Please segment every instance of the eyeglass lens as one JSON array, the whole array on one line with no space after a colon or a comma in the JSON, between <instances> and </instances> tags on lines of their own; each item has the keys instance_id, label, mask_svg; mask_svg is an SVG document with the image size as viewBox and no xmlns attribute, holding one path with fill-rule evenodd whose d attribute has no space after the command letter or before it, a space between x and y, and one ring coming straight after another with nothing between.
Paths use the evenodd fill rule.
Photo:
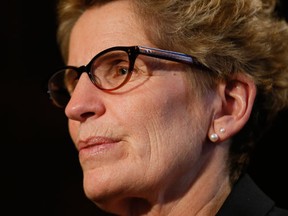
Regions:
<instances>
[{"instance_id":1,"label":"eyeglass lens","mask_svg":"<svg viewBox=\"0 0 288 216\"><path fill-rule=\"evenodd\" d=\"M114 51L107 52L99 56L98 56L89 63L88 71L87 72L92 82L99 88L105 90L113 90L118 88L125 84L128 80L130 75L129 66L129 57L127 52L122 50L112 50ZM77 72L78 68L74 67L67 67L59 71L51 77L48 83L49 92L51 98L57 106L61 107L65 107L69 101L72 94L80 76L81 72Z\"/></svg>"}]
</instances>

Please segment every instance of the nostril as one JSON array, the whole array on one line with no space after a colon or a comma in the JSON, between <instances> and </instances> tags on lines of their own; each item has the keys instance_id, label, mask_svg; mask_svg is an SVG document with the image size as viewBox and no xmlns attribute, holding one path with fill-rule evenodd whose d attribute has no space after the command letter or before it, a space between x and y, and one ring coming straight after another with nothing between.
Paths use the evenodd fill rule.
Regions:
<instances>
[{"instance_id":1,"label":"nostril","mask_svg":"<svg viewBox=\"0 0 288 216\"><path fill-rule=\"evenodd\" d=\"M86 112L82 114L81 113L81 118L86 119L90 117L95 115L95 113L93 112Z\"/></svg>"}]
</instances>

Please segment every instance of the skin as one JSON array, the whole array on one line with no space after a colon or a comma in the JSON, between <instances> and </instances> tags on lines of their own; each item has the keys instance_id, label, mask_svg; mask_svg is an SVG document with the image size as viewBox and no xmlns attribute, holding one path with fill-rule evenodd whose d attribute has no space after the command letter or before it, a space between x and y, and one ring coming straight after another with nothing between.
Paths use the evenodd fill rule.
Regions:
<instances>
[{"instance_id":1,"label":"skin","mask_svg":"<svg viewBox=\"0 0 288 216\"><path fill-rule=\"evenodd\" d=\"M200 100L196 98L181 64L171 63L170 67L156 68L152 76L140 79L135 88L135 83L129 83L117 91L112 93L99 90L91 82L85 72L80 78L65 112L69 120L69 128L71 136L79 153L79 160L83 171L84 189L87 197L100 207L106 211L121 215L215 215L230 191L229 179L225 163L228 154L229 138L240 129L247 120L251 109L250 105L254 98L255 90L252 83L247 81L246 77L236 77L237 82L232 85L221 84L216 90ZM95 7L86 11L77 22L72 31L69 49L69 57L68 64L78 66L88 63L93 56L103 50L113 46L141 45L155 47L147 38L131 9L128 1L123 0L110 3L100 7ZM213 143L207 137L212 133L218 132L220 127L225 127L225 134L219 134L219 141Z\"/></svg>"}]
</instances>

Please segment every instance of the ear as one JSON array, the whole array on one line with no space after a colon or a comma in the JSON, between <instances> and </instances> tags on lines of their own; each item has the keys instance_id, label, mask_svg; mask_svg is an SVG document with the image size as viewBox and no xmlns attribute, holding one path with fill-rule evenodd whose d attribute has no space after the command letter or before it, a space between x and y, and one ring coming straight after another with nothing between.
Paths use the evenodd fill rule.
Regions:
<instances>
[{"instance_id":1,"label":"ear","mask_svg":"<svg viewBox=\"0 0 288 216\"><path fill-rule=\"evenodd\" d=\"M219 98L221 101L217 104L214 115L214 119L212 119L208 134L209 137L212 142L220 141L224 141L230 138L242 129L248 120L250 116L253 106L256 94L256 87L254 82L251 78L246 75L242 74L237 74L229 81L222 83L218 86L218 90Z\"/></svg>"}]
</instances>

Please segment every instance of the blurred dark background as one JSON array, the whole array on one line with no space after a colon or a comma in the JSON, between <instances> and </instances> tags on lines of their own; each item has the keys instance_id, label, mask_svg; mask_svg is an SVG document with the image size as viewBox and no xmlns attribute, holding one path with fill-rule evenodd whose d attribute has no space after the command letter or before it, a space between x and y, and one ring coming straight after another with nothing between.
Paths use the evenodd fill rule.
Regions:
<instances>
[{"instance_id":1,"label":"blurred dark background","mask_svg":"<svg viewBox=\"0 0 288 216\"><path fill-rule=\"evenodd\" d=\"M6 213L0 215L15 215L21 213L32 215L50 216L105 215L84 197L82 187L82 175L76 152L68 134L67 123L64 112L52 105L47 94L47 80L52 71L63 63L56 42L55 0L32 0L28 1L14 0L2 2L1 17L1 61L0 92L1 98L0 102L1 120L1 171L0 175L1 181L1 211ZM278 118L275 124L262 140L261 144L256 151L248 171L258 184L268 195L274 199L279 207L288 208L288 179L287 174L288 156L287 152L288 112L282 112ZM283 0L282 6L278 8L280 14L288 18L288 0Z\"/></svg>"}]
</instances>

